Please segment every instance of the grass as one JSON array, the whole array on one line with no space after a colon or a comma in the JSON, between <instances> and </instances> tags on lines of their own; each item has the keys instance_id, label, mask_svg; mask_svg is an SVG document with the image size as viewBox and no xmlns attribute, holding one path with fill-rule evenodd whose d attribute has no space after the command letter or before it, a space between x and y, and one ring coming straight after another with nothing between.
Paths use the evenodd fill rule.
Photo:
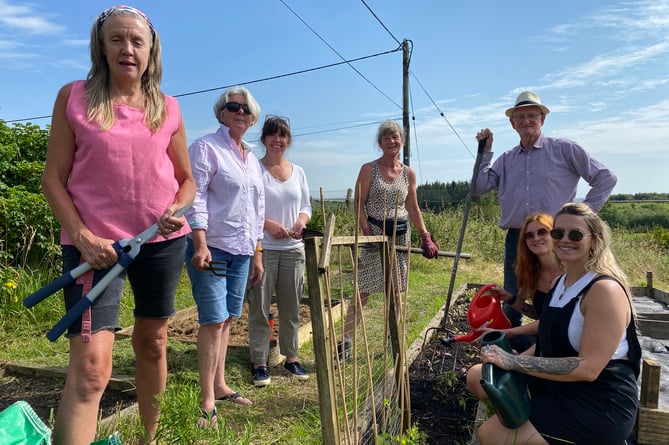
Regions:
<instances>
[{"instance_id":1,"label":"grass","mask_svg":"<svg viewBox=\"0 0 669 445\"><path fill-rule=\"evenodd\" d=\"M256 402L253 407L243 407L230 403L219 406L219 430L205 431L195 428L199 395L196 352L194 345L170 340L168 346L169 377L167 390L161 400L163 410L158 435L158 443L201 444L207 443L228 444L318 444L322 442L315 374L306 382L291 381L281 370L272 370L273 385L261 389L253 387L250 380L248 351L244 348L230 348L226 372L229 385ZM53 296L28 311L20 304L23 298L54 278L43 271L6 267L1 271L0 292L0 342L3 346L3 359L45 366L68 366L68 342L61 338L53 344L44 338L44 334L63 313L61 298ZM498 215L472 209L462 251L472 255L472 259L460 259L453 291L462 283L502 282L504 232L496 226ZM453 258L427 260L418 255L412 255L407 317L407 342L408 346L446 301L453 267ZM614 227L614 251L632 286L645 286L647 271L653 272L655 288L669 290L669 251L649 233L638 233ZM458 242L462 213L457 209L437 215L425 214L426 224L440 250L454 251ZM129 339L116 341L114 352L114 373L118 375L133 375L134 359ZM135 416L100 432L100 438L118 428L124 445L133 444L140 428ZM193 305L188 278L184 272L177 293L177 308L182 309ZM336 234L347 235L353 233L353 220L350 213L338 210ZM132 297L127 290L122 303L121 320L124 327L132 324ZM312 343L308 343L299 352L306 369L314 369ZM420 432L413 431L410 443L421 443ZM381 303L371 296L369 306L370 311ZM343 295L350 295L350 284L344 286ZM332 297L339 298L338 291L333 290ZM419 245L416 237L412 245Z\"/></svg>"}]
</instances>

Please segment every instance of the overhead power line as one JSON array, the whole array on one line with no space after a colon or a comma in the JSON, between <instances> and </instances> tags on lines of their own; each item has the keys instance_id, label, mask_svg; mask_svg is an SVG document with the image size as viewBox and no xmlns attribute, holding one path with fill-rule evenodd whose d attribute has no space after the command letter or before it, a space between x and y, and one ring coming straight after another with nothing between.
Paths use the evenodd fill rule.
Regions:
<instances>
[{"instance_id":1,"label":"overhead power line","mask_svg":"<svg viewBox=\"0 0 669 445\"><path fill-rule=\"evenodd\" d=\"M421 88L433 105L439 112L440 116L444 119L453 132L461 142L465 148L470 154L474 158L476 158L459 134L446 117L443 111L439 107L426 90L411 69L410 71L411 74L418 83Z\"/></svg>"},{"instance_id":2,"label":"overhead power line","mask_svg":"<svg viewBox=\"0 0 669 445\"><path fill-rule=\"evenodd\" d=\"M357 128L366 126L377 125L383 122L385 120L378 120L374 121L358 124L324 130L320 130L308 132L297 133L293 136L296 138L300 136L304 136L323 133L342 130L346 129ZM393 118L393 120L397 120L399 118Z\"/></svg>"},{"instance_id":3,"label":"overhead power line","mask_svg":"<svg viewBox=\"0 0 669 445\"><path fill-rule=\"evenodd\" d=\"M368 5L365 1L366 0L360 0L363 4L373 16L386 31L395 41L398 45L401 45L401 43L392 33L380 19L375 13Z\"/></svg>"},{"instance_id":4,"label":"overhead power line","mask_svg":"<svg viewBox=\"0 0 669 445\"><path fill-rule=\"evenodd\" d=\"M206 93L214 91L226 89L233 86L237 86L253 84L306 73L333 67L345 64L390 54L401 50L401 46L394 49L369 55L343 61L315 67L291 72L258 79L229 85L221 86L173 95L178 98L182 97ZM12 123L35 120L50 118L52 115L46 115L42 116L33 117L3 121L6 123Z\"/></svg>"},{"instance_id":5,"label":"overhead power line","mask_svg":"<svg viewBox=\"0 0 669 445\"><path fill-rule=\"evenodd\" d=\"M329 48L343 60L347 60L343 56L308 24L289 6L282 0L278 0L296 17ZM347 64L362 78L381 94L385 97L392 103L400 109L403 107L397 103L390 97L382 91L372 82L350 63L352 61L346 61ZM401 50L401 44L397 49L397 50Z\"/></svg>"},{"instance_id":6,"label":"overhead power line","mask_svg":"<svg viewBox=\"0 0 669 445\"><path fill-rule=\"evenodd\" d=\"M475 158L474 154L470 150L467 145L458 133L457 131L448 120L443 112L432 98L427 91L423 86L420 81L410 68L409 71L434 106L439 112L440 115L445 121L451 129L461 142L467 151ZM401 45L399 41L387 27L367 4L365 0L361 0L361 1L373 16L392 38L396 42ZM412 105L412 118L414 121L414 134L415 132L415 117L413 114L413 103ZM409 57L410 60L412 50Z\"/></svg>"},{"instance_id":7,"label":"overhead power line","mask_svg":"<svg viewBox=\"0 0 669 445\"><path fill-rule=\"evenodd\" d=\"M178 94L173 97L181 97L198 94L224 89L234 86L246 85L263 82L280 78L287 77L332 67L371 58L389 54L401 50L401 48L396 48L396 49L348 60L343 61L302 70L292 72L263 78L234 84L186 93Z\"/></svg>"}]
</instances>

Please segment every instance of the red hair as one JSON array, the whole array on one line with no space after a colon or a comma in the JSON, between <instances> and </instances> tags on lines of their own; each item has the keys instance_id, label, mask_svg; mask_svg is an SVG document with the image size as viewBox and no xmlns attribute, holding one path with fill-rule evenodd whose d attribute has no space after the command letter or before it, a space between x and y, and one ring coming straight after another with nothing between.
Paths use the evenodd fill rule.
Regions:
<instances>
[{"instance_id":1,"label":"red hair","mask_svg":"<svg viewBox=\"0 0 669 445\"><path fill-rule=\"evenodd\" d=\"M541 265L538 256L529 249L524 239L528 224L536 221L550 231L553 227L554 218L550 214L544 213L534 213L526 217L520 230L519 241L517 251L517 260L515 268L518 284L518 288L519 294L522 299L532 298L537 290L539 279L541 275Z\"/></svg>"}]
</instances>

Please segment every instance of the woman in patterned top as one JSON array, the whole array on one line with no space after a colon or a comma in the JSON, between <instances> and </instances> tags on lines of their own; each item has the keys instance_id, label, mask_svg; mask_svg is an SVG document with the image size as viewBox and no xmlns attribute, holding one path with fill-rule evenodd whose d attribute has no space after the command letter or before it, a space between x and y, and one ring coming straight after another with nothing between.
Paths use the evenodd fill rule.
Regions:
<instances>
[{"instance_id":1,"label":"woman in patterned top","mask_svg":"<svg viewBox=\"0 0 669 445\"><path fill-rule=\"evenodd\" d=\"M399 158L404 139L402 129L396 121L386 120L380 124L377 133L377 142L382 152L381 157L362 166L356 182L356 206L360 226L364 235L380 235L385 234L393 238L396 245L406 246L410 241L410 232L409 219L421 235L423 255L428 258L436 258L437 250L424 223L418 203L416 191L416 175L414 170L400 162ZM385 281L381 259L378 250L373 248L364 248L361 252L358 266L359 288L359 300L358 311L351 305L346 316L343 343L338 344L338 360L348 359L354 328L360 321L362 309L366 304L370 293L383 292L385 288ZM406 289L406 277L408 257L407 251L396 253L398 271L396 297Z\"/></svg>"}]
</instances>

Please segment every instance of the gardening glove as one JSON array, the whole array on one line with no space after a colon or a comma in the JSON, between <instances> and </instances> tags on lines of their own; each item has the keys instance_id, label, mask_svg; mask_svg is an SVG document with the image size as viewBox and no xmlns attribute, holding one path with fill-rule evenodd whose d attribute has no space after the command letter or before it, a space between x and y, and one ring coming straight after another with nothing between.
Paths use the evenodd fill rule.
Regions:
<instances>
[{"instance_id":1,"label":"gardening glove","mask_svg":"<svg viewBox=\"0 0 669 445\"><path fill-rule=\"evenodd\" d=\"M423 256L429 259L436 258L438 253L437 246L432 242L431 237L429 232L424 232L421 236L422 241L421 246Z\"/></svg>"},{"instance_id":2,"label":"gardening glove","mask_svg":"<svg viewBox=\"0 0 669 445\"><path fill-rule=\"evenodd\" d=\"M367 227L363 228L363 235L366 236L371 236L372 234L371 228L370 227Z\"/></svg>"}]
</instances>

